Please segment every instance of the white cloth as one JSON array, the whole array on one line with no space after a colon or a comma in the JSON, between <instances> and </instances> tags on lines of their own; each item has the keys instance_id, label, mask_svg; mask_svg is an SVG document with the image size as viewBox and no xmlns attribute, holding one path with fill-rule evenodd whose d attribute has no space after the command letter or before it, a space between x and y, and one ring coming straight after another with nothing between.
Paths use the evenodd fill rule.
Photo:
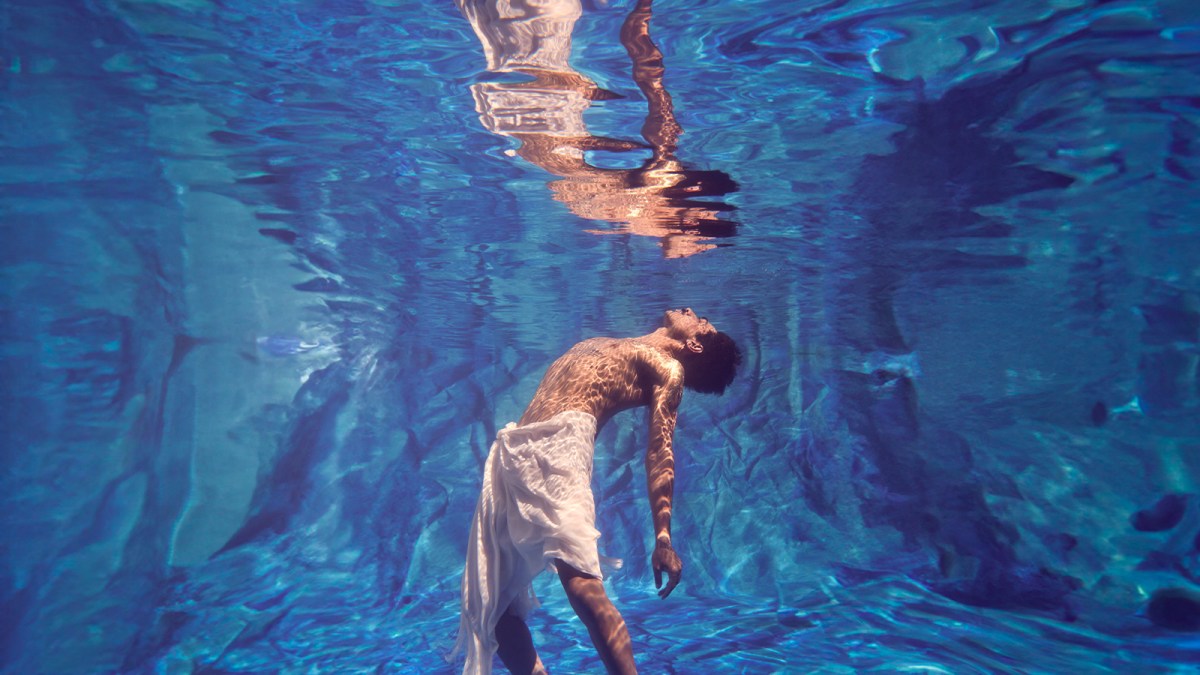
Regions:
<instances>
[{"instance_id":1,"label":"white cloth","mask_svg":"<svg viewBox=\"0 0 1200 675\"><path fill-rule=\"evenodd\" d=\"M567 410L545 421L519 426L510 423L498 433L486 462L482 488L472 524L462 584L462 613L456 651L467 649L463 675L486 675L492 672L492 657L497 647L494 632L500 616L511 606L516 615L523 617L538 604L530 582L556 558L595 578L602 578L597 543L600 534L595 527L595 504L590 486L597 419L587 413Z\"/></svg>"}]
</instances>

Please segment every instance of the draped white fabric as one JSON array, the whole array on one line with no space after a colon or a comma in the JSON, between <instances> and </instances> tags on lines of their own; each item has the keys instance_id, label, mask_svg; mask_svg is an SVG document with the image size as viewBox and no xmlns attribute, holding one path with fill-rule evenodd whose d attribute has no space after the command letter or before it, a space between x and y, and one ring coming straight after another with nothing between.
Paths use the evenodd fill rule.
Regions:
<instances>
[{"instance_id":1,"label":"draped white fabric","mask_svg":"<svg viewBox=\"0 0 1200 675\"><path fill-rule=\"evenodd\" d=\"M482 488L471 528L462 585L462 615L456 652L466 648L465 674L489 674L496 647L494 632L497 621L509 606L521 617L538 605L530 581L557 558L585 573L601 579L591 480L596 420L588 413L567 411L548 420L519 427L511 423L499 432L486 462Z\"/></svg>"}]
</instances>

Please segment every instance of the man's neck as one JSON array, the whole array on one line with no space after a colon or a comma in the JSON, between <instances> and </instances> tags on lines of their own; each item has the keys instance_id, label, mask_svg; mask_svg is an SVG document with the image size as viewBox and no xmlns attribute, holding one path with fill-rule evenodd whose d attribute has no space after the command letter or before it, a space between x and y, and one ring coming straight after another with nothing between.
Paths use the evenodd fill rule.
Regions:
<instances>
[{"instance_id":1,"label":"man's neck","mask_svg":"<svg viewBox=\"0 0 1200 675\"><path fill-rule=\"evenodd\" d=\"M669 354L673 358L678 359L684 347L684 343L677 339L669 335L666 328L659 328L651 333L634 339Z\"/></svg>"}]
</instances>

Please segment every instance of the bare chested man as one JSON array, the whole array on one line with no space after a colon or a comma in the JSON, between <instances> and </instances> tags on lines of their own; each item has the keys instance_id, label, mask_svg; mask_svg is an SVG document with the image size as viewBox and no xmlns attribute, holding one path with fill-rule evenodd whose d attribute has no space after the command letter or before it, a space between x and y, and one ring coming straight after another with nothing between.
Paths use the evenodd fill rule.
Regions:
<instances>
[{"instance_id":1,"label":"bare chested man","mask_svg":"<svg viewBox=\"0 0 1200 675\"><path fill-rule=\"evenodd\" d=\"M636 673L630 638L622 617L606 595L600 571L593 497L590 488L594 435L616 412L647 405L650 428L646 464L655 546L651 562L660 596L666 598L681 580L682 563L671 545L671 505L674 482L673 432L684 387L707 393L722 393L732 379L742 356L734 341L688 309L666 311L662 327L645 336L624 339L594 338L577 344L551 365L518 425L511 425L500 431L488 457L481 494L473 521L463 582L459 647L468 651L464 674L490 673L493 650L513 674L546 673L534 647L524 616L534 605L530 581L551 562L571 604L585 626L609 673Z\"/></svg>"}]
</instances>

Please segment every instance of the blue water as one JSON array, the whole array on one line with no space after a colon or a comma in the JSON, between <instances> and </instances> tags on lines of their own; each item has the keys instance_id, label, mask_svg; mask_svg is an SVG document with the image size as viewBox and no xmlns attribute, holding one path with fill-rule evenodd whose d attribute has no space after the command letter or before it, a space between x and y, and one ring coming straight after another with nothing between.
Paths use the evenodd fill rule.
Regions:
<instances>
[{"instance_id":1,"label":"blue water","mask_svg":"<svg viewBox=\"0 0 1200 675\"><path fill-rule=\"evenodd\" d=\"M548 123L585 124L593 173L561 175L570 147L536 155L540 135L518 139L482 93L518 91L530 78L492 68L473 25L452 1L7 0L0 7L0 181L3 470L0 474L0 662L4 673L448 672L466 532L494 431L520 415L546 365L579 338L648 332L664 307L693 306L742 343L747 364L724 397L686 395L678 429L675 543L685 565L683 585L665 602L653 594L641 457L646 435L642 413L622 414L599 437L595 474L602 552L626 561L608 580L645 673L1054 672L1158 673L1195 669L1200 655L1200 6L1192 0L656 2L649 30L676 125L673 174L654 170L649 147L666 133L620 39L630 0L586 1L559 60L596 94ZM532 632L553 673L603 670L553 579L543 574Z\"/></svg>"}]
</instances>

